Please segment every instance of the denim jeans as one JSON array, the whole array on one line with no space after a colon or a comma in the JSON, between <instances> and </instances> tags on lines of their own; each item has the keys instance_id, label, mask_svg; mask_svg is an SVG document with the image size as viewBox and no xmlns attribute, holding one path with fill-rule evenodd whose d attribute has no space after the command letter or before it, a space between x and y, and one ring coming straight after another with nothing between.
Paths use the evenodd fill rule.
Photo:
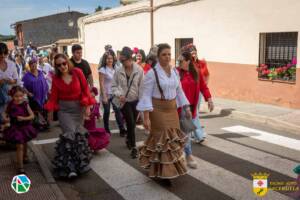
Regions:
<instances>
[{"instance_id":1,"label":"denim jeans","mask_svg":"<svg viewBox=\"0 0 300 200\"><path fill-rule=\"evenodd\" d=\"M109 98L108 103L106 104L102 102L104 111L103 117L104 125L105 130L109 131L109 123L110 109L110 105L112 105L115 113L115 117L120 131L123 130L124 130L123 120L122 119L122 115L120 109L117 108L112 102L112 98Z\"/></svg>"},{"instance_id":2,"label":"denim jeans","mask_svg":"<svg viewBox=\"0 0 300 200\"><path fill-rule=\"evenodd\" d=\"M201 126L199 117L199 113L201 102L202 95L200 92L199 97L199 99L197 107L196 117L192 120L194 124L197 128L194 132L194 136L197 140L201 140L205 138L206 136L206 135Z\"/></svg>"},{"instance_id":3,"label":"denim jeans","mask_svg":"<svg viewBox=\"0 0 300 200\"><path fill-rule=\"evenodd\" d=\"M191 135L192 134L188 133L188 139L186 144L184 148L184 149L186 156L192 155L192 148L191 144L192 146L191 141Z\"/></svg>"}]
</instances>

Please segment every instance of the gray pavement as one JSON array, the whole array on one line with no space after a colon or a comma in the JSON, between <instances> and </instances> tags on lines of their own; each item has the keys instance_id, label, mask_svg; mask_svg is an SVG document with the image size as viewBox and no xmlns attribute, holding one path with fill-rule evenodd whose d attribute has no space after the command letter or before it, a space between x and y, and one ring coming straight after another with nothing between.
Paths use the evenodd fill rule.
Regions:
<instances>
[{"instance_id":1,"label":"gray pavement","mask_svg":"<svg viewBox=\"0 0 300 200\"><path fill-rule=\"evenodd\" d=\"M65 199L61 192L57 187L55 182L49 183L43 174L40 164L37 160L35 155L29 147L29 151L28 149L29 154L30 162L24 166L26 174L31 181L31 185L29 191L23 194L17 194L11 187L11 183L13 178L16 174L16 168L15 159L16 155L13 146L9 146L2 144L0 146L0 197L1 200L31 200L35 199L40 200L40 199L51 200L63 200Z\"/></svg>"},{"instance_id":2,"label":"gray pavement","mask_svg":"<svg viewBox=\"0 0 300 200\"><path fill-rule=\"evenodd\" d=\"M290 141L293 141L300 144L300 136L291 131L282 131L271 127L263 123L255 123L252 121L233 118L226 112L219 113L201 113L201 121L204 129L208 134L207 140L202 144L193 144L193 153L198 163L198 169L195 170L189 169L188 174L172 181L172 187L166 187L156 180L149 179L146 172L139 167L136 159L131 159L123 138L117 134L117 127L113 117L111 117L111 129L116 133L112 135L111 142L108 148L95 154L91 164L92 170L88 173L72 181L64 180L56 180L57 183L67 199L74 200L80 199L89 200L105 199L110 200L125 199L136 200L143 199L147 200L166 199L182 199L187 200L210 199L214 200L225 199L261 199L252 192L253 179L250 173L259 172L269 173L269 182L293 182L296 177L292 170L300 161L299 152L296 146L287 147ZM38 142L45 142L39 146L50 161L54 156L54 150L55 144L51 138L57 138L60 132L59 128L54 124L51 132L39 134ZM237 127L250 128L269 134L274 138L279 137L283 138L279 144L270 143L270 141L257 137L249 132L230 132L223 128ZM269 190L267 194L263 199L292 199L290 196L291 192L275 191ZM142 144L146 137L144 130L138 126L136 135L138 145ZM48 169L52 170L50 164ZM98 126L102 126L101 121Z\"/></svg>"},{"instance_id":3,"label":"gray pavement","mask_svg":"<svg viewBox=\"0 0 300 200\"><path fill-rule=\"evenodd\" d=\"M214 102L216 107L214 113L225 113L230 116L238 119L242 119L258 123L265 124L274 128L291 132L296 134L300 134L300 109L293 109L287 108L266 104L253 103L241 101L232 100L220 98L214 98ZM204 112L208 112L207 107L203 102L201 108Z\"/></svg>"}]
</instances>

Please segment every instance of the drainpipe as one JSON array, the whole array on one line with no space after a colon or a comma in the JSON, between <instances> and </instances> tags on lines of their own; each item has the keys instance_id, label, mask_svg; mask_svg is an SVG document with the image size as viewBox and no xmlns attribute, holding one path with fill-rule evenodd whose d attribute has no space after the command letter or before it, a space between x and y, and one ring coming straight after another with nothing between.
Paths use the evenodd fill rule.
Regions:
<instances>
[{"instance_id":1,"label":"drainpipe","mask_svg":"<svg viewBox=\"0 0 300 200\"><path fill-rule=\"evenodd\" d=\"M150 28L151 34L150 32L151 36L151 47L154 46L154 24L153 19L154 15L153 17L154 13L153 0L150 0L150 10L151 8L150 15Z\"/></svg>"}]
</instances>

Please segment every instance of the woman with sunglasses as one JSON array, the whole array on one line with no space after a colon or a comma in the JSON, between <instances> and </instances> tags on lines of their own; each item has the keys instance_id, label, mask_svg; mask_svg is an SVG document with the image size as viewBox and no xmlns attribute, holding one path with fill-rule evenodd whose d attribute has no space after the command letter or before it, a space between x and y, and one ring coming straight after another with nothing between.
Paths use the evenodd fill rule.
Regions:
<instances>
[{"instance_id":1,"label":"woman with sunglasses","mask_svg":"<svg viewBox=\"0 0 300 200\"><path fill-rule=\"evenodd\" d=\"M49 111L48 116L49 123L53 118L53 111L58 110L58 119L63 132L60 136L56 149L56 155L54 159L55 171L55 175L58 177L74 177L89 170L89 162L91 158L91 153L87 141L87 132L83 127L84 119L88 119L91 105L95 104L95 100L91 95L87 82L81 70L77 68L75 68L64 54L57 54L54 58L55 74L52 81L52 86L49 100L44 107Z\"/></svg>"},{"instance_id":2,"label":"woman with sunglasses","mask_svg":"<svg viewBox=\"0 0 300 200\"><path fill-rule=\"evenodd\" d=\"M197 128L195 131L197 132L199 128L197 125L200 117L197 116L197 106L199 99L199 95L201 91L206 101L208 101L208 106L211 112L213 108L213 103L211 99L211 95L209 90L200 72L199 74L193 63L192 56L190 52L184 51L179 58L180 66L177 68L181 83L184 92L186 96L190 103L190 107L192 114L192 120L194 124ZM194 169L197 168L197 164L192 155L191 141L190 137L190 133L187 133L189 138L187 143L185 147L186 158L187 164L189 167Z\"/></svg>"},{"instance_id":3,"label":"woman with sunglasses","mask_svg":"<svg viewBox=\"0 0 300 200\"><path fill-rule=\"evenodd\" d=\"M155 177L163 179L162 181L167 185L171 184L170 179L172 179L187 173L183 151L187 137L180 129L179 118L177 111L177 107L185 109L186 115L189 119L191 115L189 103L182 89L176 70L170 65L171 59L171 47L167 44L159 44L157 53L158 57L158 62L154 68L149 71L145 76L142 93L141 97L137 106L137 109L144 112L144 126L146 130L151 131L143 146L140 147L139 154L139 162L141 167L149 170L149 177L155 178Z\"/></svg>"}]
</instances>

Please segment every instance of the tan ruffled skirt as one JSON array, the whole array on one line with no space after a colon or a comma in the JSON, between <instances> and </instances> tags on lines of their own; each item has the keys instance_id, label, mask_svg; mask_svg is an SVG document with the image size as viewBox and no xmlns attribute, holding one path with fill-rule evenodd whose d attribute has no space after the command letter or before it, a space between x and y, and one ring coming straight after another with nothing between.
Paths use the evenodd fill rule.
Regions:
<instances>
[{"instance_id":1,"label":"tan ruffled skirt","mask_svg":"<svg viewBox=\"0 0 300 200\"><path fill-rule=\"evenodd\" d=\"M171 179L187 173L186 165L185 164L183 151L187 138L185 134L180 130L179 119L177 111L176 100L163 100L153 99L153 112L150 113L151 129L150 135L145 142L143 146L139 147L139 162L140 166L144 168L149 170L149 177L156 177L164 179Z\"/></svg>"}]
</instances>

